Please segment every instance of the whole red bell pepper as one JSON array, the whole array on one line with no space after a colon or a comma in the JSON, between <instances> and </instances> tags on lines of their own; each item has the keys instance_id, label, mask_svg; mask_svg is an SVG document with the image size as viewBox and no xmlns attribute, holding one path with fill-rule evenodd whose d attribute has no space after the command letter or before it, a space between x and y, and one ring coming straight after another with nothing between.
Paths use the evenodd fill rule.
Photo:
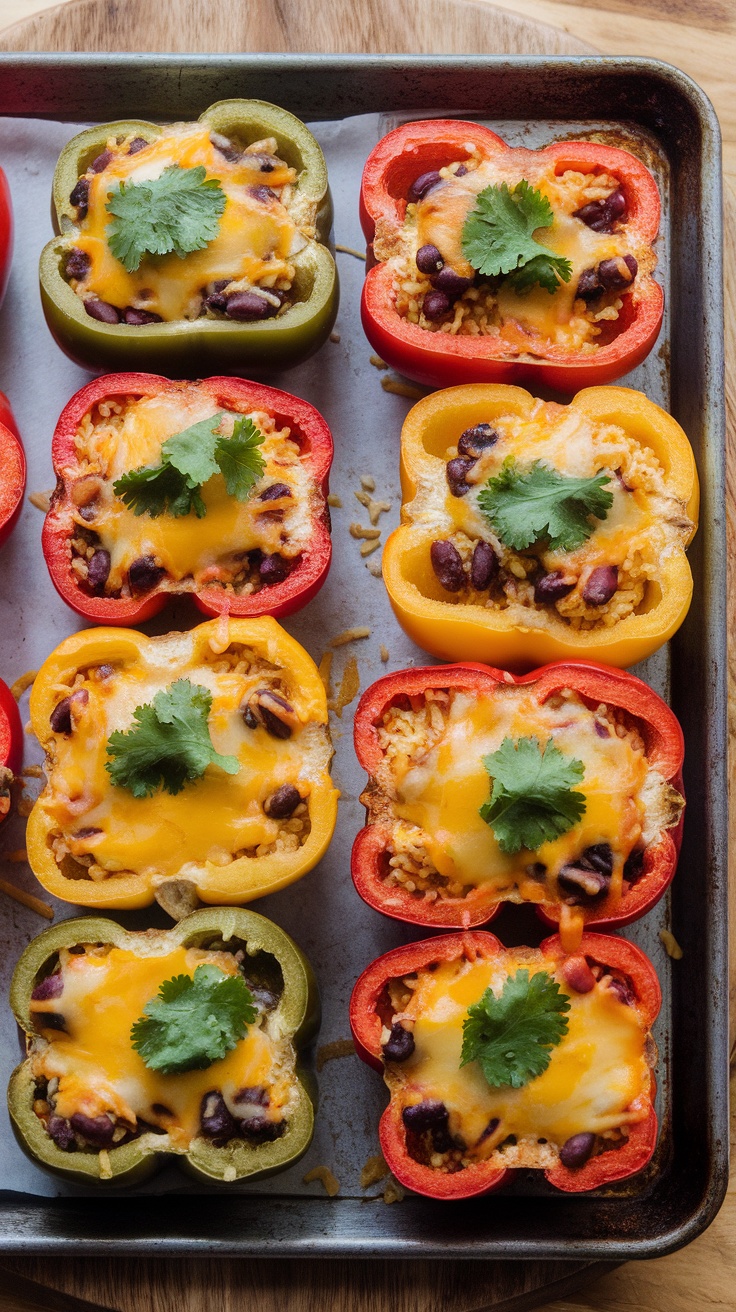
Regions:
<instances>
[{"instance_id":1,"label":"whole red bell pepper","mask_svg":"<svg viewBox=\"0 0 736 1312\"><path fill-rule=\"evenodd\" d=\"M57 483L42 533L43 551L53 584L69 606L85 619L110 625L135 625L159 612L176 589L159 584L137 597L93 595L83 589L72 567L70 541L79 530L73 518L72 485L79 473L79 456L74 439L81 422L94 406L107 399L124 397L141 398L194 389L211 398L219 408L242 413L264 410L299 439L301 460L315 488L311 539L286 578L250 594L236 594L218 586L201 586L191 594L197 607L205 614L249 618L265 615L281 618L304 606L318 591L327 576L331 559L330 521L326 498L333 451L332 435L324 419L311 404L288 393L242 379L215 377L196 382L175 382L158 375L129 373L108 375L95 379L72 397L60 415L52 441L52 457ZM196 534L198 521L192 516L192 534Z\"/></svg>"},{"instance_id":2,"label":"whole red bell pepper","mask_svg":"<svg viewBox=\"0 0 736 1312\"><path fill-rule=\"evenodd\" d=\"M495 958L514 953L488 932L468 931L443 935L392 950L371 963L357 981L350 1001L350 1024L358 1057L381 1073L384 1069L382 1031L391 1028L392 1009L387 987L390 982L445 962ZM557 934L543 941L538 950L540 967L552 972L561 970L563 991L570 995L576 969L602 967L605 973L614 973L625 987L627 1005L635 1006L644 1031L650 1030L661 1008L661 991L655 969L646 955L632 943L613 936L585 933L579 955L567 957ZM401 1184L426 1197L450 1201L479 1196L498 1189L512 1178L515 1171L480 1160L460 1170L445 1172L419 1162L410 1154L400 1101L393 1095L379 1122L379 1140L386 1162ZM602 1150L574 1170L560 1163L544 1171L546 1179L558 1189L573 1193L587 1192L641 1172L652 1157L657 1140L657 1119L654 1109L656 1082L652 1071L648 1088L638 1101L642 1116L628 1126L628 1138L614 1150Z\"/></svg>"},{"instance_id":3,"label":"whole red bell pepper","mask_svg":"<svg viewBox=\"0 0 736 1312\"><path fill-rule=\"evenodd\" d=\"M377 731L391 705L408 705L408 699L434 689L462 691L491 699L510 685L532 688L539 705L562 689L570 689L593 708L602 703L625 713L644 739L647 760L681 795L684 740L679 722L664 701L646 684L628 672L583 661L553 663L520 677L476 663L418 668L401 671L382 677L365 691L356 710L354 725L355 751L370 780L363 798L375 819L357 834L352 853L352 878L361 897L377 910L394 919L433 928L463 928L490 922L502 905L488 885L475 887L465 896L449 896L432 901L416 895L401 885L386 883L393 832L389 803L376 780L384 756ZM617 900L610 891L587 905L571 908L561 901L534 902L538 914L547 924L556 925L564 915L562 930L568 950L575 950L584 926L610 929L628 924L646 913L662 896L674 876L681 839L683 815L674 828L665 828L645 847L640 871Z\"/></svg>"},{"instance_id":4,"label":"whole red bell pepper","mask_svg":"<svg viewBox=\"0 0 736 1312\"><path fill-rule=\"evenodd\" d=\"M626 226L639 243L650 247L657 235L661 208L657 185L647 168L630 152L599 143L572 141L554 143L538 151L509 147L498 135L477 123L454 120L431 120L403 124L382 139L370 155L364 168L360 200L361 223L369 246L368 271L363 290L361 311L365 335L382 358L406 376L433 388L474 382L546 384L569 395L587 386L613 382L645 360L658 336L663 314L663 291L649 273L640 272L624 295L624 305L612 338L588 353L562 345L533 343L535 358L531 360L529 340L513 346L499 336L453 334L425 329L399 315L395 307L392 266L386 261L376 264L373 243L392 253L405 218L409 189L420 178L469 157L473 148L502 171L505 163L538 165L549 160L559 174L566 169L588 173L604 170L617 178L626 201Z\"/></svg>"},{"instance_id":5,"label":"whole red bell pepper","mask_svg":"<svg viewBox=\"0 0 736 1312\"><path fill-rule=\"evenodd\" d=\"M6 395L0 391L0 547L10 535L20 514L26 483L26 460L23 445Z\"/></svg>"},{"instance_id":6,"label":"whole red bell pepper","mask_svg":"<svg viewBox=\"0 0 736 1312\"><path fill-rule=\"evenodd\" d=\"M0 304L2 303L10 270L13 245L13 217L9 185L4 171L0 167Z\"/></svg>"}]
</instances>

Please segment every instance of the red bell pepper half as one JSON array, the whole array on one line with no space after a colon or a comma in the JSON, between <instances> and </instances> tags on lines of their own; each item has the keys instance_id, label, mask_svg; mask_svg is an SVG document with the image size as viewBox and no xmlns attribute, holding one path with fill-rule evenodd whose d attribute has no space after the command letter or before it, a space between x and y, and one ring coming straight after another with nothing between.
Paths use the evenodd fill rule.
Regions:
<instances>
[{"instance_id":1,"label":"red bell pepper half","mask_svg":"<svg viewBox=\"0 0 736 1312\"><path fill-rule=\"evenodd\" d=\"M20 514L26 483L26 458L19 432L13 416L7 396L0 391L0 547L10 535Z\"/></svg>"},{"instance_id":2,"label":"red bell pepper half","mask_svg":"<svg viewBox=\"0 0 736 1312\"><path fill-rule=\"evenodd\" d=\"M492 698L500 687L532 685L539 703L563 689L570 689L595 708L600 702L625 712L643 736L648 762L681 794L684 735L674 713L648 685L625 671L581 661L553 663L519 677L479 663L414 668L382 677L364 692L354 718L355 755L371 777L365 799L370 799L383 754L377 731L389 707L432 689L460 690ZM431 901L417 897L403 887L386 883L392 834L392 825L380 819L359 831L352 851L352 876L359 895L373 908L394 919L433 928L463 928L487 923L499 912L501 904L492 900L492 892L479 886L465 897L448 897ZM609 896L591 906L574 908L581 913L586 927L613 929L630 923L645 914L661 897L674 877L681 840L683 817L675 828L665 829L644 849L641 871L616 903ZM560 921L563 903L535 903L538 915L552 927Z\"/></svg>"},{"instance_id":3,"label":"red bell pepper half","mask_svg":"<svg viewBox=\"0 0 736 1312\"><path fill-rule=\"evenodd\" d=\"M18 774L22 766L24 734L22 724L17 704L8 686L0 679L0 824L10 812L10 793L9 786L12 781L11 776Z\"/></svg>"},{"instance_id":4,"label":"red bell pepper half","mask_svg":"<svg viewBox=\"0 0 736 1312\"><path fill-rule=\"evenodd\" d=\"M523 384L543 382L569 395L586 386L611 383L641 363L651 351L660 330L663 312L663 291L650 275L638 276L627 293L611 340L588 353L550 344L538 358L519 360L509 353L508 343L490 335L458 335L424 329L396 313L392 285L394 272L388 263L376 263L372 244L377 233L388 245L404 224L409 187L420 177L468 157L473 146L484 160L494 160L502 170L505 161L553 161L557 171L609 172L618 178L626 200L626 224L644 244L651 245L658 234L661 203L656 183L646 167L630 152L598 143L573 141L554 143L538 151L509 147L499 136L480 124L456 120L431 120L404 124L384 137L369 156L363 172L360 201L361 223L370 249L361 307L363 326L369 341L382 358L406 376L430 387L482 382Z\"/></svg>"},{"instance_id":5,"label":"red bell pepper half","mask_svg":"<svg viewBox=\"0 0 736 1312\"><path fill-rule=\"evenodd\" d=\"M507 952L497 937L487 932L468 931L443 935L392 950L371 963L357 981L350 1001L350 1024L358 1057L379 1072L384 1071L381 1037L384 1026L390 1028L392 1011L387 983L446 961L489 959ZM379 1122L379 1139L384 1158L399 1182L423 1196L446 1201L465 1199L494 1191L513 1178L513 1169L501 1169L485 1160L447 1174L415 1160L410 1154L400 1103L393 1096ZM576 1170L559 1164L543 1173L555 1188L572 1193L586 1192L632 1176L644 1168L653 1155L657 1137L657 1120L653 1105L656 1088L655 1076L651 1073L646 1116L630 1125L628 1137L619 1148L597 1153ZM661 991L655 969L644 953L631 942L611 936L585 933L580 951L586 962L623 977L645 1029L649 1031L661 1008ZM541 942L539 950L552 972L566 960L573 965L579 958L567 957L557 934Z\"/></svg>"},{"instance_id":6,"label":"red bell pepper half","mask_svg":"<svg viewBox=\"0 0 736 1312\"><path fill-rule=\"evenodd\" d=\"M135 625L161 611L174 590L157 585L140 596L122 597L91 595L82 588L71 566L70 541L76 534L70 490L71 473L79 463L74 437L84 416L104 399L125 397L142 398L193 388L208 394L219 408L242 413L258 410L267 412L299 439L302 460L310 476L323 495L323 507L314 514L311 541L285 579L250 594L234 594L219 586L203 586L191 594L197 607L206 614L251 618L267 614L279 619L301 608L318 592L328 573L332 554L329 513L326 500L334 448L331 433L323 417L310 403L285 392L249 381L227 377L215 377L185 384L151 374L123 373L99 377L77 392L62 411L52 439L52 459L58 483L43 528L42 547L53 584L66 603L83 618L108 625ZM192 534L196 534L197 520L192 516Z\"/></svg>"},{"instance_id":7,"label":"red bell pepper half","mask_svg":"<svg viewBox=\"0 0 736 1312\"><path fill-rule=\"evenodd\" d=\"M13 245L13 216L9 186L4 171L0 167L0 304L2 303L10 270Z\"/></svg>"}]
</instances>

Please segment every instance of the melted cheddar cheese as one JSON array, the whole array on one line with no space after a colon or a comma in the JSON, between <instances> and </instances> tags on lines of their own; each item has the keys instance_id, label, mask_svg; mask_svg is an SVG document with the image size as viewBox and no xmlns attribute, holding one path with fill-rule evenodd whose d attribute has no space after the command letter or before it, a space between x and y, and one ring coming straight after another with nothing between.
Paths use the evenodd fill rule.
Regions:
<instances>
[{"instance_id":1,"label":"melted cheddar cheese","mask_svg":"<svg viewBox=\"0 0 736 1312\"><path fill-rule=\"evenodd\" d=\"M552 1051L548 1069L519 1089L489 1086L476 1061L461 1067L462 1027L470 1005L478 1002L488 987L498 996L506 979L520 968L554 974L540 952L522 951L516 956L512 950L497 959L438 963L435 969L419 971L404 1010L395 1017L413 1031L415 1051L407 1061L389 1066L386 1079L404 1107L432 1098L442 1100L448 1109L450 1134L459 1135L466 1145L465 1159L519 1156L518 1164L545 1165L568 1138L582 1132L605 1135L642 1119L647 1115L650 1072L646 1054L646 1030L635 1006L624 1004L602 977L588 994L577 993L558 980L570 1002L567 1033ZM498 1146L512 1134L519 1142L521 1151L510 1148L498 1153ZM491 1121L499 1125L483 1138Z\"/></svg>"},{"instance_id":2,"label":"melted cheddar cheese","mask_svg":"<svg viewBox=\"0 0 736 1312\"><path fill-rule=\"evenodd\" d=\"M119 414L86 416L76 436L77 464L60 471L69 492L69 514L85 535L96 534L96 545L110 554L110 570L105 586L105 595L129 595L128 570L133 561L149 556L167 572L161 585L176 591L192 590L215 582L250 592L258 586L257 569L254 582L247 554L255 550L293 560L308 546L316 505L321 497L300 456L300 445L287 428L278 428L270 414L250 411L250 417L265 439L259 449L266 470L244 502L228 494L223 476L218 473L201 487L206 510L206 516L136 515L113 491L114 482L133 468L159 464L164 441L224 409L196 385L149 397L121 399L114 407ZM288 489L277 498L260 499L263 492L278 482ZM223 433L231 432L234 418L229 412L220 425Z\"/></svg>"},{"instance_id":3,"label":"melted cheddar cheese","mask_svg":"<svg viewBox=\"0 0 736 1312\"><path fill-rule=\"evenodd\" d=\"M107 874L127 871L156 878L197 876L207 862L226 866L237 855L262 855L258 849L278 842L282 823L266 815L263 802L285 783L295 784L308 808L312 779L321 777L323 728L311 721L297 688L283 690L284 675L245 653L244 659L230 669L222 659L205 660L193 655L188 635L174 638L153 642L131 662L93 669L77 680L76 691L87 692L87 701L74 703L73 733L53 735L47 786L37 802L57 837L57 861L67 851L72 857L92 859L90 878L104 879ZM175 796L162 789L143 799L113 784L106 768L108 739L114 730L130 731L136 707L150 704L156 694L182 677L205 687L213 694L208 727L216 752L237 757L240 771L232 776L213 764ZM275 686L293 705L297 725L288 739L275 738L262 727L247 728L240 709L254 691Z\"/></svg>"},{"instance_id":4,"label":"melted cheddar cheese","mask_svg":"<svg viewBox=\"0 0 736 1312\"><path fill-rule=\"evenodd\" d=\"M305 243L305 236L299 231L279 196L282 188L295 182L296 172L281 161L264 177L255 154L229 162L213 145L208 127L199 124L175 125L135 154L127 154L127 143L108 142L112 157L99 174L88 171L88 209L73 242L90 260L90 268L81 281L72 283L81 297L96 297L120 308L135 306L170 321L197 317L201 313L203 289L215 282L235 283L240 287L288 288L295 274L291 258ZM216 237L204 248L181 257L175 253L143 259L137 271L129 273L109 248L107 230L112 218L106 207L112 191L123 182L129 185L152 181L173 165L185 169L204 166L208 178L218 180L227 198ZM264 194L264 182L273 195Z\"/></svg>"},{"instance_id":5,"label":"melted cheddar cheese","mask_svg":"<svg viewBox=\"0 0 736 1312\"><path fill-rule=\"evenodd\" d=\"M36 1040L31 1063L36 1080L59 1081L53 1096L53 1113L67 1119L76 1113L92 1118L107 1114L128 1131L135 1131L139 1120L168 1132L171 1146L183 1151L199 1132L202 1101L208 1092L220 1091L232 1115L246 1117L249 1108L235 1098L241 1089L263 1088L268 1096L256 1108L258 1115L277 1122L287 1115L294 1093L294 1055L290 1045L282 1040L262 1011L232 1051L206 1068L172 1075L149 1069L131 1045L130 1030L164 982L182 974L192 977L197 966L209 962L231 976L239 972L232 953L179 948L143 954L118 947L61 953L62 994L56 1000L32 1004L35 1024L46 1042ZM44 1014L62 1014L65 1028L63 1032L44 1024Z\"/></svg>"}]
</instances>

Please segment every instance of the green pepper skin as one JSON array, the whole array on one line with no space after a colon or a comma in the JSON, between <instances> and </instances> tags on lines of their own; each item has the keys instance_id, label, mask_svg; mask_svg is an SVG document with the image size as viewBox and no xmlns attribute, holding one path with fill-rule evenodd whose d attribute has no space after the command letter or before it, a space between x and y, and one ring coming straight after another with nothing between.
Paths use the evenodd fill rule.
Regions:
<instances>
[{"instance_id":1,"label":"green pepper skin","mask_svg":"<svg viewBox=\"0 0 736 1312\"><path fill-rule=\"evenodd\" d=\"M299 172L296 190L317 205L317 241L310 241L293 258L295 303L273 319L244 323L206 318L137 326L99 323L86 313L83 303L63 277L64 258L74 242L77 215L69 200L70 193L93 159L104 150L108 137L134 134L151 141L162 135L162 127L143 121L120 121L98 125L75 136L61 152L54 175L52 194L52 220L57 236L43 248L39 266L41 300L47 324L58 345L78 364L93 371L152 371L175 377L202 377L212 373L257 374L292 367L314 353L328 338L337 315L339 292L336 265L326 243L330 240L333 212L324 157L316 140L303 123L287 111L259 100L226 100L213 105L199 118L214 131L246 143L268 136L276 138L280 157Z\"/></svg>"},{"instance_id":2,"label":"green pepper skin","mask_svg":"<svg viewBox=\"0 0 736 1312\"><path fill-rule=\"evenodd\" d=\"M101 917L79 917L51 927L32 941L20 958L10 987L10 1003L19 1025L25 1031L29 1046L36 1034L31 1012L31 993L38 982L54 970L59 949L82 943L107 943L135 951L137 944L163 936L171 946L208 947L217 942L238 941L250 957L262 952L277 962L285 985L275 1014L298 1054L315 1039L322 1018L319 995L311 965L290 937L266 917L242 908L211 908L199 909L167 931L128 932L115 922ZM185 1153L157 1145L156 1140L167 1137L148 1133L108 1151L111 1175L103 1180L97 1150L68 1153L58 1148L33 1110L34 1080L27 1060L13 1072L8 1091L8 1106L13 1130L22 1149L41 1167L78 1184L100 1183L116 1188L139 1183L151 1175L174 1153L187 1171L208 1184L225 1184L245 1180L253 1181L279 1171L299 1160L311 1143L317 1099L314 1078L296 1062L299 1099L282 1138L256 1146L236 1139L219 1148L204 1137L194 1139Z\"/></svg>"}]
</instances>

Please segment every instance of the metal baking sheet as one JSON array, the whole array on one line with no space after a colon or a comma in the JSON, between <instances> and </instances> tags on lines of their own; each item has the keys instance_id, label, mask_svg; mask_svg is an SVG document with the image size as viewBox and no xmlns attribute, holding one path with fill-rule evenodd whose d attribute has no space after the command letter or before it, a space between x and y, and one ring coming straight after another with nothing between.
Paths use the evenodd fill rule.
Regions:
<instances>
[{"instance_id":1,"label":"metal baking sheet","mask_svg":"<svg viewBox=\"0 0 736 1312\"><path fill-rule=\"evenodd\" d=\"M326 154L335 204L337 242L362 249L356 201L363 160L377 139L404 117L440 115L479 118L515 145L538 146L567 135L609 140L640 153L657 177L664 203L658 254L667 307L663 335L646 363L623 380L670 410L685 427L696 451L702 486L702 523L690 554L696 586L692 612L675 641L636 671L671 701L686 730L688 813L680 869L669 898L627 934L652 956L663 982L664 1004L658 1027L660 1143L652 1169L599 1197L561 1196L532 1173L520 1173L504 1195L447 1207L411 1196L387 1208L378 1189L360 1190L360 1169L377 1147L376 1127L386 1096L380 1079L354 1056L328 1062L319 1074L321 1101L314 1144L302 1163L268 1181L223 1194L205 1193L172 1167L135 1194L106 1195L65 1185L37 1170L14 1143L5 1112L0 1113L0 1251L346 1256L627 1258L660 1254L688 1241L714 1217L727 1184L727 1049L725 687L725 568L719 138L716 117L702 93L684 75L653 60L477 58L73 56L0 56L0 161L9 174L18 222L16 257L0 324L0 385L11 397L29 457L29 491L51 487L50 439L59 410L87 377L58 351L43 323L36 285L37 254L51 233L47 202L55 157L80 123L134 116L163 121L196 117L212 100L251 95L281 103L310 122ZM337 333L310 363L267 380L312 400L332 425L336 450L331 486L343 502L333 513L334 563L328 582L313 603L285 624L318 661L332 635L352 625L370 625L371 638L335 653L334 674L355 653L363 689L382 673L427 660L393 620L382 582L371 573L346 528L363 513L353 494L368 473L392 508L380 521L384 534L399 521L398 444L400 426L411 402L383 391L357 316L363 268L352 256L339 254L342 296ZM357 799L365 779L352 752L352 703L332 725L336 751L333 773L343 793L336 836L322 864L299 883L254 905L294 935L316 967L325 1007L319 1045L348 1037L347 1000L356 975L375 955L422 933L387 920L362 904L349 881L349 846L364 817ZM29 504L2 555L0 578L0 673L9 682L38 663L80 622L56 597L40 555L41 514ZM5 899L0 904L0 970L4 987L22 946L44 926L35 916ZM492 926L504 942L538 942L544 932L530 908L507 908ZM19 1058L18 1034L5 1007L0 1017L0 1083ZM306 1169L329 1164L342 1186L334 1201L301 1182ZM198 622L195 609L182 602L142 628L158 633ZM681 962L670 962L657 936L666 924L685 949ZM118 917L131 927L167 922L156 909ZM2 852L22 846L22 825L16 818L2 836ZM34 888L31 872L14 865L10 876ZM26 765L41 758L36 744L27 740ZM66 904L56 904L57 919L74 913Z\"/></svg>"}]
</instances>

